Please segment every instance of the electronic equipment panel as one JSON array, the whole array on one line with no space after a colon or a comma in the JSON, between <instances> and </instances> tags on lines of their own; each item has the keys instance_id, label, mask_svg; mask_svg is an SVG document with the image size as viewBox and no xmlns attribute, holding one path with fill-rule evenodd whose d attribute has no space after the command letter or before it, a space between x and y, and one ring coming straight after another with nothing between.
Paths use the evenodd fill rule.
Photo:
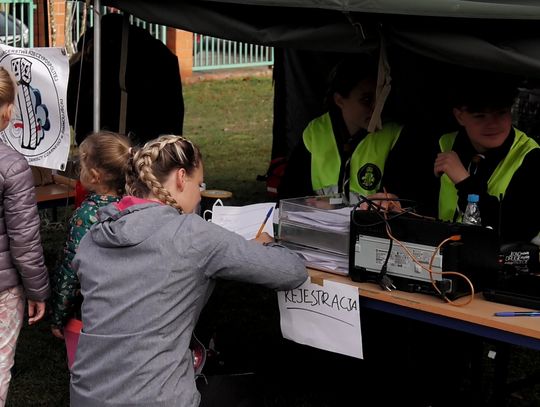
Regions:
<instances>
[{"instance_id":1,"label":"electronic equipment panel","mask_svg":"<svg viewBox=\"0 0 540 407\"><path fill-rule=\"evenodd\" d=\"M471 281L476 292L480 291L496 278L501 266L498 235L494 230L485 227L438 221L407 213L393 213L385 216L380 212L357 210L351 213L351 224L349 260L349 274L354 281L377 281L382 288L389 289L395 288L406 291L427 293L439 295L452 299L471 293L471 289L467 279ZM395 238L390 239L388 231Z\"/></svg>"},{"instance_id":2,"label":"electronic equipment panel","mask_svg":"<svg viewBox=\"0 0 540 407\"><path fill-rule=\"evenodd\" d=\"M495 281L491 281L485 288L483 292L484 298L488 300L527 308L540 309L540 248L535 244L527 242L513 242L503 244L501 248L501 253L503 260L503 266Z\"/></svg>"}]
</instances>

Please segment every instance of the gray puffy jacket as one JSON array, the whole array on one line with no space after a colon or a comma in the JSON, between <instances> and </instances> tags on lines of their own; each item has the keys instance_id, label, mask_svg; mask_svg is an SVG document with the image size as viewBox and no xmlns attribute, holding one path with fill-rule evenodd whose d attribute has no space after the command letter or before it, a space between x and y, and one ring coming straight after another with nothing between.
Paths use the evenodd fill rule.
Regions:
<instances>
[{"instance_id":1,"label":"gray puffy jacket","mask_svg":"<svg viewBox=\"0 0 540 407\"><path fill-rule=\"evenodd\" d=\"M44 264L43 253L40 236L40 221L36 204L34 182L31 170L25 158L19 153L0 142L0 292L22 283L28 300L45 301L50 293L48 272Z\"/></svg>"}]
</instances>

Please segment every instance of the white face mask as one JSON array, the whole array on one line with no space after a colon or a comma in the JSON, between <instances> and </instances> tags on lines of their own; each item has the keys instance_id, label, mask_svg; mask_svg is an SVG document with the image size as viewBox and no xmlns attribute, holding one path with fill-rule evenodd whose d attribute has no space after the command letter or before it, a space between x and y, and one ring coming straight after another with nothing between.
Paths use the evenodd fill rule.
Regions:
<instances>
[{"instance_id":1,"label":"white face mask","mask_svg":"<svg viewBox=\"0 0 540 407\"><path fill-rule=\"evenodd\" d=\"M203 219L209 222L212 222L213 213L213 209L217 206L221 206L222 207L224 206L222 201L220 200L222 199L217 199L214 203L212 207L213 208L212 210L208 209L204 211L202 215Z\"/></svg>"}]
</instances>

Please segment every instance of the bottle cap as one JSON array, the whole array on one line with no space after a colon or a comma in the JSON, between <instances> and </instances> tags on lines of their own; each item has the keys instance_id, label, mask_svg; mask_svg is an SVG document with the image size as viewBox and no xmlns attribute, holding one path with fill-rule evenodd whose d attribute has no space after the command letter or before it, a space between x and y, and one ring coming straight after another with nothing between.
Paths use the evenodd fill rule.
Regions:
<instances>
[{"instance_id":1,"label":"bottle cap","mask_svg":"<svg viewBox=\"0 0 540 407\"><path fill-rule=\"evenodd\" d=\"M469 194L468 197L468 202L473 203L475 203L479 202L479 195L475 194Z\"/></svg>"}]
</instances>

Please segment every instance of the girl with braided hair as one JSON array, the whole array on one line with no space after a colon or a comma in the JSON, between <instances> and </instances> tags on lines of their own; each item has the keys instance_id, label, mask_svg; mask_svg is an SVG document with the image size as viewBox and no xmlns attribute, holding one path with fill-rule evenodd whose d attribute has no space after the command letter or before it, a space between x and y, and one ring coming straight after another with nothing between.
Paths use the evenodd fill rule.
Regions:
<instances>
[{"instance_id":1,"label":"girl with braided hair","mask_svg":"<svg viewBox=\"0 0 540 407\"><path fill-rule=\"evenodd\" d=\"M197 407L201 397L196 388L192 356L189 346L193 329L217 277L262 285L278 290L294 289L307 279L304 263L293 253L272 241L268 235L262 235L258 240L248 241L236 234L204 220L193 213L200 200L200 187L203 181L203 166L201 154L197 147L184 137L168 135L146 143L141 149L132 152L126 175L126 196L117 203L109 205L99 211L99 220L82 239L74 262L81 284L83 326L71 378L71 405L79 407L92 406L166 406Z\"/></svg>"}]
</instances>

